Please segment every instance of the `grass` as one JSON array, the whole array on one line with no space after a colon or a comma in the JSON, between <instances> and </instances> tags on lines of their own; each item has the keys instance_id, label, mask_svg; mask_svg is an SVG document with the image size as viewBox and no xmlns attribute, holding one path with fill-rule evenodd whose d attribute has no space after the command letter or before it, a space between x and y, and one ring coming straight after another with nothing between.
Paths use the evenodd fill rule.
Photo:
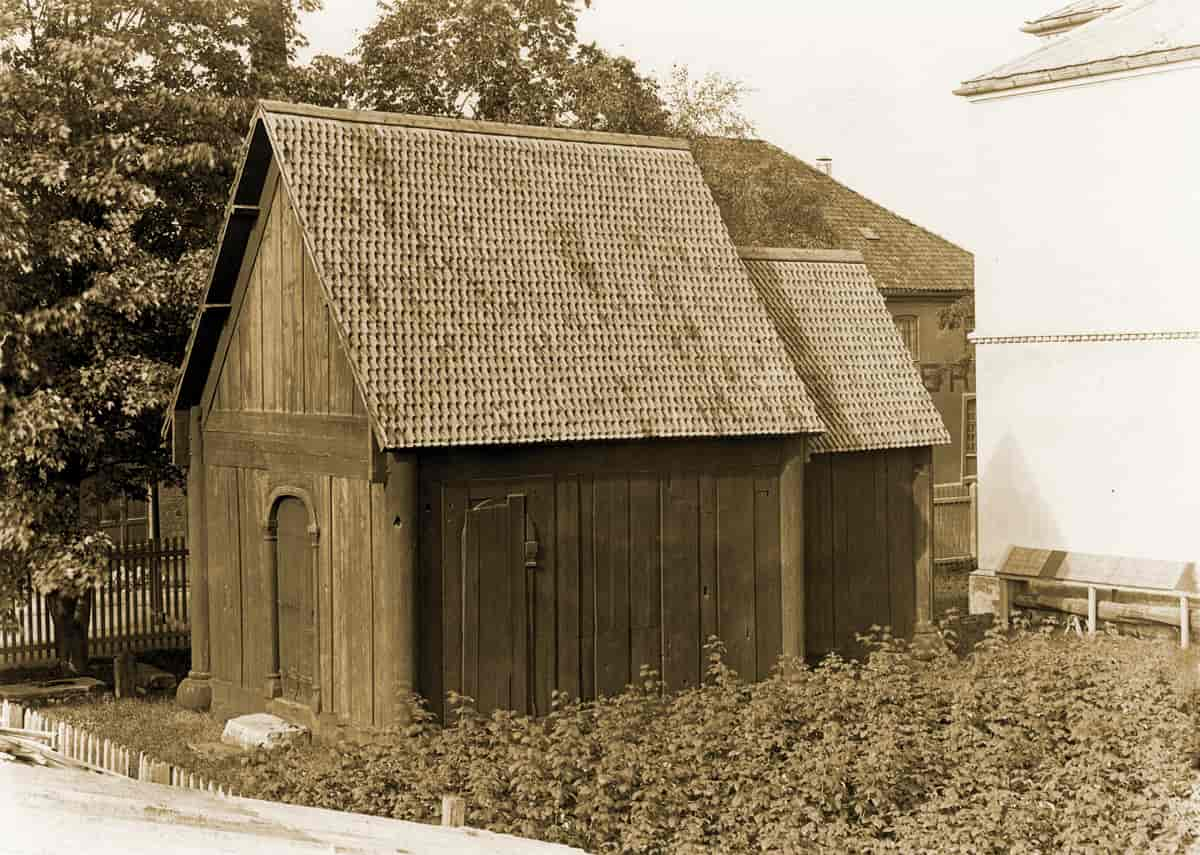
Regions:
<instances>
[{"instance_id":1,"label":"grass","mask_svg":"<svg viewBox=\"0 0 1200 855\"><path fill-rule=\"evenodd\" d=\"M204 757L189 749L189 744L219 742L223 728L222 723L209 715L185 710L175 704L173 696L116 699L111 694L90 700L84 699L56 705L44 711L58 719L86 729L98 737L110 739L126 747L226 785L234 780L243 758L237 757L218 759Z\"/></svg>"}]
</instances>

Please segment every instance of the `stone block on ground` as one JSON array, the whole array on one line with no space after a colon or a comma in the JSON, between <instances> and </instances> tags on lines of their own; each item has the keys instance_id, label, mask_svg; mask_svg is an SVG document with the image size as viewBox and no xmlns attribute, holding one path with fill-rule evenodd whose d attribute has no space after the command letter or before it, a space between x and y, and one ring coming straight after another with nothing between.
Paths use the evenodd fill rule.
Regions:
<instances>
[{"instance_id":1,"label":"stone block on ground","mask_svg":"<svg viewBox=\"0 0 1200 855\"><path fill-rule=\"evenodd\" d=\"M149 664L137 662L137 684L140 688L150 691L170 691L175 689L177 681L172 674Z\"/></svg>"},{"instance_id":2,"label":"stone block on ground","mask_svg":"<svg viewBox=\"0 0 1200 855\"><path fill-rule=\"evenodd\" d=\"M249 750L258 748L271 749L284 745L309 741L311 736L308 729L291 723L277 716L265 713L238 716L227 721L221 739L223 743Z\"/></svg>"}]
</instances>

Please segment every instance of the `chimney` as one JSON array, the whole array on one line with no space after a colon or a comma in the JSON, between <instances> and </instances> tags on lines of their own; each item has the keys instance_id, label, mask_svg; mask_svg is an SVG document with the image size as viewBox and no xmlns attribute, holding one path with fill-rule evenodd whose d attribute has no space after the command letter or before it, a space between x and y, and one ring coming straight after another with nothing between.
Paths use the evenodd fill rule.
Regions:
<instances>
[{"instance_id":1,"label":"chimney","mask_svg":"<svg viewBox=\"0 0 1200 855\"><path fill-rule=\"evenodd\" d=\"M832 177L832 158L827 156L823 156L816 158L817 168L824 172L827 175Z\"/></svg>"}]
</instances>

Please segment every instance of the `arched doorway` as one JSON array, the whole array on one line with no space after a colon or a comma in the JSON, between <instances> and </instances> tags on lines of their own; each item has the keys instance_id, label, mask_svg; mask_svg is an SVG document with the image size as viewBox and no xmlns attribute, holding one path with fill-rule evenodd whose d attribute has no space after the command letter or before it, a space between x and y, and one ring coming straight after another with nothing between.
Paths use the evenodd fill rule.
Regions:
<instances>
[{"instance_id":1,"label":"arched doorway","mask_svg":"<svg viewBox=\"0 0 1200 855\"><path fill-rule=\"evenodd\" d=\"M312 551L308 529L308 513L305 504L298 498L287 496L280 500L276 509L277 538L275 567L277 578L278 663L283 698L304 703L310 703L313 688L314 604L312 577Z\"/></svg>"}]
</instances>

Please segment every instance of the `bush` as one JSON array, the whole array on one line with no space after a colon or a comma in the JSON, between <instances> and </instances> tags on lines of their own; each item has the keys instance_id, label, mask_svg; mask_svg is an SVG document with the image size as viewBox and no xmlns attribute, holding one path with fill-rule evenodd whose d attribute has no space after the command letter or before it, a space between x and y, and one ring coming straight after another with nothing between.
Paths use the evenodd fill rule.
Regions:
<instances>
[{"instance_id":1,"label":"bush","mask_svg":"<svg viewBox=\"0 0 1200 855\"><path fill-rule=\"evenodd\" d=\"M1010 637L993 630L966 661L947 655L929 663L918 662L883 631L865 639L873 651L863 664L831 656L815 668L783 661L772 678L754 685L740 684L713 643L708 682L693 690L666 695L652 671L620 696L585 704L556 697L556 710L538 721L502 711L483 717L457 696L455 722L442 729L422 720L386 745L318 747L259 756L234 785L249 796L435 822L443 793L466 797L469 824L599 851L935 851L939 852L1174 851L1190 839L1188 810L1196 705L1195 685L1178 682L1178 660L1168 646L1115 636L1082 641L1024 627Z\"/></svg>"}]
</instances>

